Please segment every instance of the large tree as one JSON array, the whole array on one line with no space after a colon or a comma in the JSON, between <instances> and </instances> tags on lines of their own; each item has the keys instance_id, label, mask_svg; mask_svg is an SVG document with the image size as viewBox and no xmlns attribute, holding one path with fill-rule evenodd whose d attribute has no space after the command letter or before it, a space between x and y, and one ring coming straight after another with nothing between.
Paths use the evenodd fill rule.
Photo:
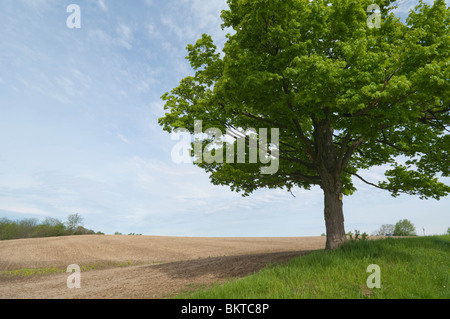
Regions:
<instances>
[{"instance_id":1,"label":"large tree","mask_svg":"<svg viewBox=\"0 0 450 319\"><path fill-rule=\"evenodd\" d=\"M394 197L403 193L438 199L450 193L450 187L437 180L441 176L448 176L450 140L449 130L450 90L450 10L443 0L437 0L432 6L421 2L409 15L405 24L395 15L391 0L228 0L229 9L222 12L223 28L232 28L222 52L218 52L210 36L204 35L194 44L187 47L189 60L195 74L182 79L178 87L163 95L167 114L158 121L167 132L182 127L195 134L194 121L201 120L204 128L217 128L236 138L249 128L278 128L280 132L278 147L266 148L266 155L279 158L279 170L273 174L265 174L261 169L263 162L195 161L210 174L212 183L230 186L232 190L248 195L258 188L284 188L290 191L294 186L308 189L318 184L324 192L324 210L328 249L339 247L345 240L342 195L351 195L356 190L352 181L355 177L371 185L391 192ZM387 167L384 181L367 180L360 172L380 165ZM369 6L374 3L378 5L381 18L378 26Z\"/></svg>"}]
</instances>

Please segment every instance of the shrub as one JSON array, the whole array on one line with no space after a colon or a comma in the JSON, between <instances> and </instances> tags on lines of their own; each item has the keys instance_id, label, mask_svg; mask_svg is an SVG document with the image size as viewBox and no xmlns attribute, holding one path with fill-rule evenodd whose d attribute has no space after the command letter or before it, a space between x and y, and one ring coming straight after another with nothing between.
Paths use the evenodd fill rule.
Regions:
<instances>
[{"instance_id":1,"label":"shrub","mask_svg":"<svg viewBox=\"0 0 450 319\"><path fill-rule=\"evenodd\" d=\"M350 230L346 235L350 237L351 240L366 240L368 236L368 235L365 231L362 235L359 230L355 230L355 238L353 238L353 234Z\"/></svg>"}]
</instances>

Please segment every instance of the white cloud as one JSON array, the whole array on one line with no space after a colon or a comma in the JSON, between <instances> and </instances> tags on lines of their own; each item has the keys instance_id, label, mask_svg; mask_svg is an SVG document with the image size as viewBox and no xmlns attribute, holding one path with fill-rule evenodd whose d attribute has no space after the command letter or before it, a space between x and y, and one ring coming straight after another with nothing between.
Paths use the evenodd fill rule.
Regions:
<instances>
[{"instance_id":1,"label":"white cloud","mask_svg":"<svg viewBox=\"0 0 450 319\"><path fill-rule=\"evenodd\" d=\"M82 73L81 71L75 68L74 67L71 71L71 73L79 84L88 89L91 87L92 81L91 77L87 74Z\"/></svg>"},{"instance_id":2,"label":"white cloud","mask_svg":"<svg viewBox=\"0 0 450 319\"><path fill-rule=\"evenodd\" d=\"M66 77L58 77L55 79L57 84L64 90L64 92L70 96L75 96L76 94L76 90L75 90L73 81L72 81Z\"/></svg>"},{"instance_id":3,"label":"white cloud","mask_svg":"<svg viewBox=\"0 0 450 319\"><path fill-rule=\"evenodd\" d=\"M148 7L151 7L153 4L153 0L144 0L144 5Z\"/></svg>"},{"instance_id":4,"label":"white cloud","mask_svg":"<svg viewBox=\"0 0 450 319\"><path fill-rule=\"evenodd\" d=\"M156 84L156 80L150 78L146 80L142 80L138 82L136 88L137 92L142 93L148 92L152 88L152 84Z\"/></svg>"},{"instance_id":5,"label":"white cloud","mask_svg":"<svg viewBox=\"0 0 450 319\"><path fill-rule=\"evenodd\" d=\"M100 42L108 46L117 46L125 48L131 51L132 47L132 43L134 38L132 27L124 23L119 23L116 27L114 36L113 36L98 28L90 30L88 32L89 37L93 39L96 43Z\"/></svg>"},{"instance_id":6,"label":"white cloud","mask_svg":"<svg viewBox=\"0 0 450 319\"><path fill-rule=\"evenodd\" d=\"M32 80L18 75L18 80L22 85L21 90L25 91L23 93L32 93L29 91L33 91L39 93L40 95L48 97L57 101L64 104L69 102L69 100L64 94L60 94L59 90L56 90L53 84L49 82L47 77L41 74L39 80L40 81Z\"/></svg>"},{"instance_id":7,"label":"white cloud","mask_svg":"<svg viewBox=\"0 0 450 319\"><path fill-rule=\"evenodd\" d=\"M152 114L158 118L163 116L165 113L164 106L165 102L160 99L153 101L150 104L150 110ZM153 122L152 124L154 124Z\"/></svg>"},{"instance_id":8,"label":"white cloud","mask_svg":"<svg viewBox=\"0 0 450 319\"><path fill-rule=\"evenodd\" d=\"M0 204L0 211L4 211L11 212L15 214L34 215L32 216L36 215L40 217L45 217L49 215L48 212L38 208L32 206L28 206L25 204L17 204L19 203L9 204L4 203Z\"/></svg>"},{"instance_id":9,"label":"white cloud","mask_svg":"<svg viewBox=\"0 0 450 319\"><path fill-rule=\"evenodd\" d=\"M98 29L89 29L88 31L88 35L89 37L94 39L96 41L94 42L99 42L107 45L111 45L112 43L112 38L107 33L102 30L97 28Z\"/></svg>"},{"instance_id":10,"label":"white cloud","mask_svg":"<svg viewBox=\"0 0 450 319\"><path fill-rule=\"evenodd\" d=\"M49 9L47 8L53 7L59 2L56 0L23 0L24 3L28 6L32 8L36 12L41 11L39 12L44 12Z\"/></svg>"},{"instance_id":11,"label":"white cloud","mask_svg":"<svg viewBox=\"0 0 450 319\"><path fill-rule=\"evenodd\" d=\"M149 158L133 157L114 171L123 173L132 178L136 184L135 191L147 193L152 202L152 207L147 211L158 211L162 212L173 211L180 211L189 212L195 215L224 213L238 216L244 211L254 210L259 213L273 212L274 207L285 207L296 200L297 204L301 199L296 199L284 190L259 190L249 197L243 197L239 194L231 191L229 187L212 185L206 172L190 164L184 164L178 165L171 163L170 159L166 162ZM309 207L316 203L317 193L322 201L322 195L316 192L308 193L309 204L305 203L305 197L303 197L303 207Z\"/></svg>"},{"instance_id":12,"label":"white cloud","mask_svg":"<svg viewBox=\"0 0 450 319\"><path fill-rule=\"evenodd\" d=\"M145 29L150 37L156 37L160 35L158 28L153 24L149 22L146 22L144 25Z\"/></svg>"},{"instance_id":13,"label":"white cloud","mask_svg":"<svg viewBox=\"0 0 450 319\"><path fill-rule=\"evenodd\" d=\"M132 48L133 34L131 27L123 23L120 23L116 28L116 32L118 36L117 40L116 40L119 45L129 50L133 49Z\"/></svg>"},{"instance_id":14,"label":"white cloud","mask_svg":"<svg viewBox=\"0 0 450 319\"><path fill-rule=\"evenodd\" d=\"M118 133L117 136L121 141L127 144L131 144L132 142L123 135L124 134Z\"/></svg>"},{"instance_id":15,"label":"white cloud","mask_svg":"<svg viewBox=\"0 0 450 319\"><path fill-rule=\"evenodd\" d=\"M104 4L104 0L98 0L98 4L101 9L106 12L107 10L108 12L108 9L105 3Z\"/></svg>"},{"instance_id":16,"label":"white cloud","mask_svg":"<svg viewBox=\"0 0 450 319\"><path fill-rule=\"evenodd\" d=\"M161 16L160 20L162 25L168 28L170 32L174 33L178 38L180 40L184 38L192 38L187 36L186 35L188 29L189 31L190 27L191 26L186 25L182 26L177 24L177 20L172 17L172 16L165 14Z\"/></svg>"},{"instance_id":17,"label":"white cloud","mask_svg":"<svg viewBox=\"0 0 450 319\"><path fill-rule=\"evenodd\" d=\"M193 0L189 1L185 1L180 5L180 1L176 0L169 4L171 11L160 16L160 20L162 25L168 28L169 31L177 36L178 40L181 40L185 42L191 42L197 40L204 33L208 33L216 40L223 41L225 33L221 29L222 21L220 17L221 11L228 8L226 1Z\"/></svg>"}]
</instances>

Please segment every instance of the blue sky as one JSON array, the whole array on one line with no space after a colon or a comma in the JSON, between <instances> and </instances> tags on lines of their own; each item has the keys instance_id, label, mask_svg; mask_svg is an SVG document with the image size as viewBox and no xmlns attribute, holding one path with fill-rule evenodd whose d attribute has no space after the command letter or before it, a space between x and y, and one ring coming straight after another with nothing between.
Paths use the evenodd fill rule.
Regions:
<instances>
[{"instance_id":1,"label":"blue sky","mask_svg":"<svg viewBox=\"0 0 450 319\"><path fill-rule=\"evenodd\" d=\"M53 217L65 221L69 214L78 213L83 217L85 227L110 234L116 232L179 236L315 236L325 232L322 193L318 187L308 191L297 189L291 194L281 190L261 190L246 199L226 188L210 184L208 175L193 165L172 163L171 150L176 143L156 122L164 114L161 95L176 86L181 78L191 74L185 51L186 44L193 43L204 33L211 34L219 48L224 44L226 31L221 30L220 11L226 8L226 0L135 0L131 1L115 0L1 0L0 8L0 216L12 219ZM383 224L394 223L403 218L411 220L420 234L442 234L450 227L450 199L421 201L418 197L404 196L394 199L388 193L354 181L359 190L355 195L345 198L344 207L346 230L375 231ZM68 5L74 3L81 7L81 29L69 29L66 25ZM383 168L376 168L364 174L367 179L376 180L383 174ZM406 12L416 1L403 1L399 12Z\"/></svg>"}]
</instances>

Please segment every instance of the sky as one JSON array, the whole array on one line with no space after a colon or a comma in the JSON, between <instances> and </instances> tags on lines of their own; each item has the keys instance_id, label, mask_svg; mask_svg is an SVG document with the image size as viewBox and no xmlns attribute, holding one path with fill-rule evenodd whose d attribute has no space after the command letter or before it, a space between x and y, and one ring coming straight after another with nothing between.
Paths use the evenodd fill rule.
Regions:
<instances>
[{"instance_id":1,"label":"sky","mask_svg":"<svg viewBox=\"0 0 450 319\"><path fill-rule=\"evenodd\" d=\"M2 0L0 4L0 218L18 219L51 217L65 221L69 214L79 213L86 228L110 234L117 232L164 236L228 237L232 236L251 237L317 236L325 233L322 190L317 187L311 190L293 189L293 195L283 190L259 190L249 197L243 197L224 186L213 186L205 172L194 165L173 163L170 152L177 142L158 125L158 118L164 115L162 94L177 86L181 79L193 73L186 59L186 46L196 41L204 33L210 34L218 47L223 47L227 30L221 30L220 11L227 8L226 0L82 0ZM401 219L409 219L416 227L418 235L443 234L450 225L450 198L422 200L406 194L394 199L388 193L354 180L358 191L344 200L345 231L375 232L383 224L394 224ZM71 3L80 7L81 28L68 28L66 21L71 14L66 10ZM379 167L363 173L365 178L374 181L383 177L384 168ZM405 14L416 1L400 1L399 14Z\"/></svg>"}]
</instances>

